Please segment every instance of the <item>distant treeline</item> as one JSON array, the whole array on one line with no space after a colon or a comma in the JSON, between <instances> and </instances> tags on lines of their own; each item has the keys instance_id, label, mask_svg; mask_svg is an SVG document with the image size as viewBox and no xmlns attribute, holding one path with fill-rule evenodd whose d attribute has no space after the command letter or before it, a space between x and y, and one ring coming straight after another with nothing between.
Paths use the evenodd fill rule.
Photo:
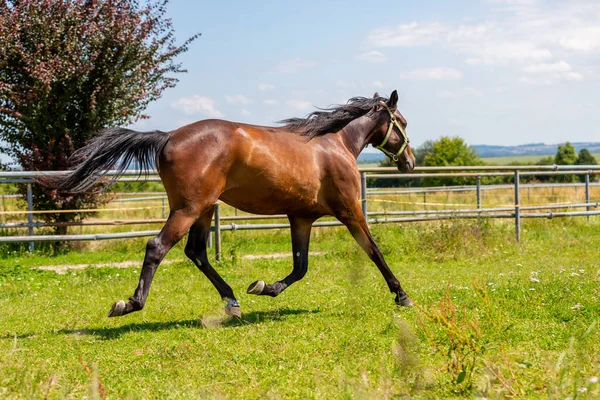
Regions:
<instances>
[{"instance_id":1,"label":"distant treeline","mask_svg":"<svg viewBox=\"0 0 600 400\"><path fill-rule=\"evenodd\" d=\"M427 141L419 147L413 150L418 166L482 166L487 164L472 146L467 145L463 138L457 137L442 137L435 141ZM577 153L573 145L568 142L558 146L556 155L544 157L535 162L512 162L508 164L516 166L523 165L598 165L597 161L587 149L583 148ZM371 187L405 187L475 185L476 177L464 177L442 178L433 177L420 179L375 179L370 182ZM568 183L584 181L584 176L571 175L551 176L542 175L538 176L525 176L521 177L521 182L559 182ZM499 176L495 177L481 177L482 184L495 184L512 183L513 176ZM394 166L390 159L386 159L379 166ZM597 180L598 176L592 176L591 180Z\"/></svg>"}]
</instances>

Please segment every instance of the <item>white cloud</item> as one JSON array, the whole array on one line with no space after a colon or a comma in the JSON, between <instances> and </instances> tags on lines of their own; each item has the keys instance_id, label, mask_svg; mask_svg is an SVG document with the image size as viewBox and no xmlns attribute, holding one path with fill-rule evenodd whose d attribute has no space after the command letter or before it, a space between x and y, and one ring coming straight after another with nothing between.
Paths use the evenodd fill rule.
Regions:
<instances>
[{"instance_id":1,"label":"white cloud","mask_svg":"<svg viewBox=\"0 0 600 400\"><path fill-rule=\"evenodd\" d=\"M295 73L307 68L315 67L315 62L304 60L297 59L291 60L283 61L273 67L273 71L280 73Z\"/></svg>"},{"instance_id":2,"label":"white cloud","mask_svg":"<svg viewBox=\"0 0 600 400\"><path fill-rule=\"evenodd\" d=\"M580 73L572 71L572 66L563 60L555 63L546 63L530 65L524 68L523 71L530 75L520 78L521 82L532 84L544 84L549 85L557 82L561 80L574 81L580 81L584 79L584 76Z\"/></svg>"},{"instance_id":3,"label":"white cloud","mask_svg":"<svg viewBox=\"0 0 600 400\"><path fill-rule=\"evenodd\" d=\"M385 47L434 46L445 48L454 53L463 55L466 62L471 65L500 65L519 68L523 65L535 63L551 63L563 59L569 61L577 56L590 58L577 61L595 65L595 56L600 50L600 1L576 0L550 3L533 0L487 0L491 4L496 4L503 7L500 13L490 13L485 20L481 19L459 24L445 21L425 21L374 30L367 35L365 42L371 48Z\"/></svg>"},{"instance_id":4,"label":"white cloud","mask_svg":"<svg viewBox=\"0 0 600 400\"><path fill-rule=\"evenodd\" d=\"M308 110L312 108L312 104L310 102L302 100L288 100L287 104L298 110L303 111Z\"/></svg>"},{"instance_id":5,"label":"white cloud","mask_svg":"<svg viewBox=\"0 0 600 400\"><path fill-rule=\"evenodd\" d=\"M378 80L376 80L372 82L373 86L381 88L385 87L384 86L384 84L380 81Z\"/></svg>"},{"instance_id":6,"label":"white cloud","mask_svg":"<svg viewBox=\"0 0 600 400\"><path fill-rule=\"evenodd\" d=\"M258 85L258 89L261 91L265 91L274 90L276 87L274 85L266 83L261 83L259 84Z\"/></svg>"},{"instance_id":7,"label":"white cloud","mask_svg":"<svg viewBox=\"0 0 600 400\"><path fill-rule=\"evenodd\" d=\"M243 108L240 112L241 115L244 116L249 116L253 113L248 110L244 109Z\"/></svg>"},{"instance_id":8,"label":"white cloud","mask_svg":"<svg viewBox=\"0 0 600 400\"><path fill-rule=\"evenodd\" d=\"M559 73L571 71L572 69L571 65L562 60L559 62L550 64L548 63L531 65L525 68L524 67L524 71L528 73Z\"/></svg>"},{"instance_id":9,"label":"white cloud","mask_svg":"<svg viewBox=\"0 0 600 400\"><path fill-rule=\"evenodd\" d=\"M236 95L230 96L225 96L226 100L229 104L237 105L241 104L244 105L253 103L254 102L250 99L240 94Z\"/></svg>"},{"instance_id":10,"label":"white cloud","mask_svg":"<svg viewBox=\"0 0 600 400\"><path fill-rule=\"evenodd\" d=\"M387 57L381 52L376 50L372 50L358 55L356 58L357 60L369 62L374 63L381 63L387 61Z\"/></svg>"},{"instance_id":11,"label":"white cloud","mask_svg":"<svg viewBox=\"0 0 600 400\"><path fill-rule=\"evenodd\" d=\"M224 116L220 111L215 108L214 101L210 98L197 95L192 95L194 96L182 97L175 102L171 104L171 108L181 111L186 115L190 115L198 113L201 113L209 117L220 118Z\"/></svg>"},{"instance_id":12,"label":"white cloud","mask_svg":"<svg viewBox=\"0 0 600 400\"><path fill-rule=\"evenodd\" d=\"M581 27L574 27L570 30L563 33L559 39L559 44L566 49L572 51L588 53L600 50L600 26L583 26Z\"/></svg>"},{"instance_id":13,"label":"white cloud","mask_svg":"<svg viewBox=\"0 0 600 400\"><path fill-rule=\"evenodd\" d=\"M407 79L418 80L459 80L463 78L461 72L452 68L436 67L434 68L430 68L418 69L414 70L401 74L401 78Z\"/></svg>"},{"instance_id":14,"label":"white cloud","mask_svg":"<svg viewBox=\"0 0 600 400\"><path fill-rule=\"evenodd\" d=\"M267 99L263 101L264 104L272 106L274 105L278 105L279 103L280 102L274 99Z\"/></svg>"},{"instance_id":15,"label":"white cloud","mask_svg":"<svg viewBox=\"0 0 600 400\"><path fill-rule=\"evenodd\" d=\"M439 40L442 33L446 30L445 26L437 22L425 23L412 22L408 24L400 25L394 28L381 28L371 31L367 37L366 42L367 45L378 47L410 47L427 45Z\"/></svg>"}]
</instances>

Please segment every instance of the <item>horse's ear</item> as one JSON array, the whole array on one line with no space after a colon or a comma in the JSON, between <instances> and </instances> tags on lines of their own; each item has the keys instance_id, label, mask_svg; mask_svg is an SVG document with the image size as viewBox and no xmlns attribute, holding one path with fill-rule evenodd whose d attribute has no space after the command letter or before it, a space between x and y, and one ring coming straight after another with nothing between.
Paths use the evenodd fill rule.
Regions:
<instances>
[{"instance_id":1,"label":"horse's ear","mask_svg":"<svg viewBox=\"0 0 600 400\"><path fill-rule=\"evenodd\" d=\"M390 96L389 100L388 100L387 104L390 109L395 109L397 105L398 99L398 95L396 90L394 90Z\"/></svg>"},{"instance_id":2,"label":"horse's ear","mask_svg":"<svg viewBox=\"0 0 600 400\"><path fill-rule=\"evenodd\" d=\"M380 96L378 92L375 92L373 96L374 99L381 97Z\"/></svg>"}]
</instances>

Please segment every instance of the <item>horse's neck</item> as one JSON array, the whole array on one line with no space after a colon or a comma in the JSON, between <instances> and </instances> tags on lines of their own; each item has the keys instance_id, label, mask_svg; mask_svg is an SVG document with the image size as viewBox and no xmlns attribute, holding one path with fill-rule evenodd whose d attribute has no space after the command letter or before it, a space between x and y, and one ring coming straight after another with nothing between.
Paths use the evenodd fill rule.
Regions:
<instances>
[{"instance_id":1,"label":"horse's neck","mask_svg":"<svg viewBox=\"0 0 600 400\"><path fill-rule=\"evenodd\" d=\"M342 136L344 144L349 151L357 158L360 153L368 143L369 137L374 128L376 121L376 119L363 116L354 120L344 127L339 133Z\"/></svg>"}]
</instances>

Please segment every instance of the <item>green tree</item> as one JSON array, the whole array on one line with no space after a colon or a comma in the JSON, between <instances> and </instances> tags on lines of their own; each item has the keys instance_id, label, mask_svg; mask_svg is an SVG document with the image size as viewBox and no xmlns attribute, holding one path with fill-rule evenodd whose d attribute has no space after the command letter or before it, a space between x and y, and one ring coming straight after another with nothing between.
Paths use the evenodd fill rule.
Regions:
<instances>
[{"instance_id":1,"label":"green tree","mask_svg":"<svg viewBox=\"0 0 600 400\"><path fill-rule=\"evenodd\" d=\"M539 160L535 162L535 165L539 166L543 166L552 165L555 163L555 157L551 156L546 156L539 159Z\"/></svg>"},{"instance_id":2,"label":"green tree","mask_svg":"<svg viewBox=\"0 0 600 400\"><path fill-rule=\"evenodd\" d=\"M577 158L575 162L576 165L598 165L597 161L593 155L585 148L581 150L580 151ZM580 175L579 177L582 182L585 182L585 177L584 175ZM591 175L590 180L594 181L597 175Z\"/></svg>"},{"instance_id":3,"label":"green tree","mask_svg":"<svg viewBox=\"0 0 600 400\"><path fill-rule=\"evenodd\" d=\"M424 166L477 166L485 164L474 149L466 144L466 142L461 137L448 137L444 136L433 143L431 151L424 158ZM464 177L448 178L435 178L424 178L423 182L425 186L459 185L472 184L475 182L475 178Z\"/></svg>"},{"instance_id":4,"label":"green tree","mask_svg":"<svg viewBox=\"0 0 600 400\"><path fill-rule=\"evenodd\" d=\"M570 142L567 142L563 145L559 145L557 151L555 158L555 164L560 165L571 165L575 164L577 158L577 154L575 148Z\"/></svg>"},{"instance_id":5,"label":"green tree","mask_svg":"<svg viewBox=\"0 0 600 400\"><path fill-rule=\"evenodd\" d=\"M575 165L597 165L597 161L593 155L585 148L581 150L580 151L575 161Z\"/></svg>"},{"instance_id":6,"label":"green tree","mask_svg":"<svg viewBox=\"0 0 600 400\"><path fill-rule=\"evenodd\" d=\"M563 145L559 145L557 151L555 158L555 165L574 165L577 159L577 155L576 151L574 147L570 142L567 142ZM555 182L574 182L578 181L577 175L558 175L552 179Z\"/></svg>"},{"instance_id":7,"label":"green tree","mask_svg":"<svg viewBox=\"0 0 600 400\"><path fill-rule=\"evenodd\" d=\"M429 154L433 152L433 148L434 142L435 141L430 140L426 141L414 151L415 161L416 159L416 165L423 165L424 163L425 157Z\"/></svg>"},{"instance_id":8,"label":"green tree","mask_svg":"<svg viewBox=\"0 0 600 400\"><path fill-rule=\"evenodd\" d=\"M159 98L164 90L175 86L178 81L172 74L185 72L173 58L188 50L188 45L199 36L193 36L177 47L171 21L165 17L167 1L140 4L137 0L58 1L35 0L0 0L0 138L5 144L1 150L10 156L25 170L63 170L69 167L68 160L74 150L84 145L93 133L110 126L126 125L140 118L148 118L142 112L151 101ZM34 205L37 210L81 209L94 206L100 199L91 193L75 195L60 193L52 189L34 185ZM68 213L40 214L47 220L64 222L79 218L84 214ZM65 229L56 229L61 234Z\"/></svg>"}]
</instances>

